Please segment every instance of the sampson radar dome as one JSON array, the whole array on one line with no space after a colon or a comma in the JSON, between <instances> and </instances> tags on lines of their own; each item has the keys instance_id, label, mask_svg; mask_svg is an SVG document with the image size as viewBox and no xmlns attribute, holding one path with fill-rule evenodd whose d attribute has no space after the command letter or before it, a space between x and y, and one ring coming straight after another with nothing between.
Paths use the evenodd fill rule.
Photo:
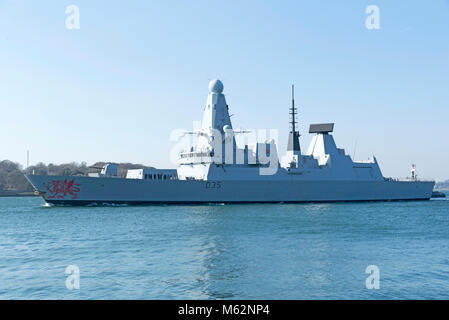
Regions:
<instances>
[{"instance_id":1,"label":"sampson radar dome","mask_svg":"<svg viewBox=\"0 0 449 320\"><path fill-rule=\"evenodd\" d=\"M213 79L209 84L209 91L212 93L222 93L224 88L223 84L220 80L216 79Z\"/></svg>"}]
</instances>

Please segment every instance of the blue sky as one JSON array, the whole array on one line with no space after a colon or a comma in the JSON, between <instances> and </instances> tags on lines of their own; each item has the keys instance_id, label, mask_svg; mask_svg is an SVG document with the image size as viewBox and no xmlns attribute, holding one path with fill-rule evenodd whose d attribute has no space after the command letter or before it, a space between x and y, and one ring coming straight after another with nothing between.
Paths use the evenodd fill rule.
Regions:
<instances>
[{"instance_id":1,"label":"blue sky","mask_svg":"<svg viewBox=\"0 0 449 320\"><path fill-rule=\"evenodd\" d=\"M169 153L174 144L169 138L173 128L192 129L192 120L200 120L210 79L220 78L224 83L227 100L231 110L234 127L279 129L279 153L283 153L286 147L291 84L295 83L297 103L300 107L300 128L302 149L306 149L310 140L307 130L309 123L334 122L336 143L352 154L357 139L356 159L365 159L375 154L385 175L403 177L409 174L411 164L416 163L419 176L440 180L449 179L449 0L419 1L199 1L42 1L0 1L0 159L10 159L25 164L26 150L30 150L32 164L41 161L47 163L111 161L142 163L159 167L174 167L169 161ZM80 8L80 30L67 30L65 8L72 3ZM380 9L380 30L368 30L365 26L367 5L377 5Z\"/></svg>"}]
</instances>

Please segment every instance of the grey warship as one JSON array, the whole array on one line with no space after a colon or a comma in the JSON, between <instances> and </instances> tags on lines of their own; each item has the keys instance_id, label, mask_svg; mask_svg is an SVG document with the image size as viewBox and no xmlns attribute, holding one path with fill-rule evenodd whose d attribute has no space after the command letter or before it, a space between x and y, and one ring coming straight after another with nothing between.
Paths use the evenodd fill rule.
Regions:
<instances>
[{"instance_id":1,"label":"grey warship","mask_svg":"<svg viewBox=\"0 0 449 320\"><path fill-rule=\"evenodd\" d=\"M375 156L366 161L354 161L344 150L337 147L332 135L334 123L310 124L309 133L314 135L306 152L301 152L300 137L296 124L297 109L292 95L290 130L286 154L280 160L275 141L258 142L252 145L237 146L235 136L244 132L233 129L225 96L223 83L217 78L209 83L209 90L200 129L189 133L197 138L197 142L188 149L179 154L177 169L129 169L125 177L118 176L117 167L114 163L106 164L101 172L84 176L50 176L29 174L25 175L36 191L47 203L58 205L127 204L131 205L156 204L258 203L290 203L313 202L362 201L426 200L431 198L435 182L420 180L415 177L406 179L396 179L383 177Z\"/></svg>"}]
</instances>

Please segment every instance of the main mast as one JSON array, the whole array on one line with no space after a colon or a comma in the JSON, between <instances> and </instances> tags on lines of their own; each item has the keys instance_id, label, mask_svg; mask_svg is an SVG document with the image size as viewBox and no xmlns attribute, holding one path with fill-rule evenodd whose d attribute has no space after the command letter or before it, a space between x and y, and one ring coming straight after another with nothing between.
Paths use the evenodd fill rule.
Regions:
<instances>
[{"instance_id":1,"label":"main mast","mask_svg":"<svg viewBox=\"0 0 449 320\"><path fill-rule=\"evenodd\" d=\"M296 122L297 124L296 117L296 112L294 96L294 85L292 85L292 106L290 110L291 119L291 123L292 131L295 132L296 132L295 128Z\"/></svg>"},{"instance_id":2,"label":"main mast","mask_svg":"<svg viewBox=\"0 0 449 320\"><path fill-rule=\"evenodd\" d=\"M297 125L296 117L297 113L295 105L294 94L294 85L292 85L292 106L291 106L289 114L291 115L291 130L289 134L288 145L287 151L293 151L294 155L295 154L301 155L300 149L299 136L300 138L299 132L296 131L296 123Z\"/></svg>"}]
</instances>

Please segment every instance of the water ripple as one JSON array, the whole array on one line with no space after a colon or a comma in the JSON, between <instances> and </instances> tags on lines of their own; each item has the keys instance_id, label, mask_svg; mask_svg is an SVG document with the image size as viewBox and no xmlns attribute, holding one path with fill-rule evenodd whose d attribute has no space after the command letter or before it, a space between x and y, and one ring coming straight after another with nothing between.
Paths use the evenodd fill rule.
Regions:
<instances>
[{"instance_id":1,"label":"water ripple","mask_svg":"<svg viewBox=\"0 0 449 320\"><path fill-rule=\"evenodd\" d=\"M0 298L5 299L236 299L429 299L449 298L449 202L439 200L423 202L249 205L177 206L133 206L47 207L39 198L0 198ZM368 290L365 286L367 266L375 264L380 268L381 290ZM66 267L70 265L77 265L80 271L80 290L66 288Z\"/></svg>"}]
</instances>

